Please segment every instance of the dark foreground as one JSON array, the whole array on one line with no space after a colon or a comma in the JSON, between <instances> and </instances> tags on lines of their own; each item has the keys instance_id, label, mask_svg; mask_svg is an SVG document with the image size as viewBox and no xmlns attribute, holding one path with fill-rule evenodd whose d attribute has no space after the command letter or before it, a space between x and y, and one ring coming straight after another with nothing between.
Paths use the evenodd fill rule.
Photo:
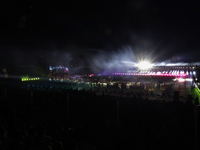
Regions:
<instances>
[{"instance_id":1,"label":"dark foreground","mask_svg":"<svg viewBox=\"0 0 200 150\"><path fill-rule=\"evenodd\" d=\"M0 90L0 121L1 125L0 132L1 139L0 149L10 150L13 149L27 150L40 149L53 149L57 150L62 149L69 150L80 149L78 150L93 149L102 150L111 149L121 149L125 150L140 149L156 150L165 149L194 149L195 143L194 106L190 97L183 103L175 100L171 102L151 101L147 99L143 99L141 93L133 93L133 97L129 98L109 96L110 95L98 96L91 92L67 90L59 91L44 91L33 89L23 89L16 87L1 85Z\"/></svg>"}]
</instances>

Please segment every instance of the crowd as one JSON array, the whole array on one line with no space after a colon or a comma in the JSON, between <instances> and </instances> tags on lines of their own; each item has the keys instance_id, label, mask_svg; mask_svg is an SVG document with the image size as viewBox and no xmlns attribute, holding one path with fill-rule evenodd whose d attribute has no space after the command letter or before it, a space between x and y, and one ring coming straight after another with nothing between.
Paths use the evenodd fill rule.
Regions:
<instances>
[{"instance_id":1,"label":"crowd","mask_svg":"<svg viewBox=\"0 0 200 150\"><path fill-rule=\"evenodd\" d=\"M171 102L157 101L152 101L142 98L142 93L133 93L134 97L127 97L104 95L98 96L92 92L73 90L68 90L64 89L59 91L53 90L38 90L35 88L26 89L18 86L6 85L1 84L0 89L0 149L3 150L38 150L42 149L49 150L82 150L119 149L127 150L132 149L140 150L138 149L172 149L176 148L183 149L190 149L194 148L195 142L195 132L194 109L195 105L191 101L190 96L185 103L175 100Z\"/></svg>"}]
</instances>

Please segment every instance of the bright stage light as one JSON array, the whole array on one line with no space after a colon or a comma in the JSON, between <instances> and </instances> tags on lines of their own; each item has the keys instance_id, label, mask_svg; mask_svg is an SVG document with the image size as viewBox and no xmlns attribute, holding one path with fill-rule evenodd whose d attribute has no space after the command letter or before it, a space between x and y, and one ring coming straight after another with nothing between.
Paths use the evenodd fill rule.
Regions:
<instances>
[{"instance_id":1,"label":"bright stage light","mask_svg":"<svg viewBox=\"0 0 200 150\"><path fill-rule=\"evenodd\" d=\"M145 70L150 68L154 65L147 61L142 61L137 64L136 65L139 69L144 70Z\"/></svg>"},{"instance_id":2,"label":"bright stage light","mask_svg":"<svg viewBox=\"0 0 200 150\"><path fill-rule=\"evenodd\" d=\"M186 78L186 81L193 81L193 79L191 78Z\"/></svg>"},{"instance_id":3,"label":"bright stage light","mask_svg":"<svg viewBox=\"0 0 200 150\"><path fill-rule=\"evenodd\" d=\"M178 81L180 82L184 82L186 80L182 78L179 78Z\"/></svg>"}]
</instances>

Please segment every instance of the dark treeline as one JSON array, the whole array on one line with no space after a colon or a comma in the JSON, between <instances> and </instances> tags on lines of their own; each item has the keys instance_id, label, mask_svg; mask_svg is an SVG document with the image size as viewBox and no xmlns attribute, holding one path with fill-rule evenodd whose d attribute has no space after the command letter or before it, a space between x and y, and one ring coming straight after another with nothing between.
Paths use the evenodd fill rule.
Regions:
<instances>
[{"instance_id":1,"label":"dark treeline","mask_svg":"<svg viewBox=\"0 0 200 150\"><path fill-rule=\"evenodd\" d=\"M1 85L0 90L0 131L1 139L0 149L10 150L13 149L27 150L40 149L81 149L127 149L171 149L175 148L184 149L193 149L195 144L194 106L189 98L185 103L177 101L168 102L158 101L151 101L147 99L142 99L142 93L133 93L133 97L129 98L109 96L97 96L92 92L72 90L43 90L31 89Z\"/></svg>"}]
</instances>

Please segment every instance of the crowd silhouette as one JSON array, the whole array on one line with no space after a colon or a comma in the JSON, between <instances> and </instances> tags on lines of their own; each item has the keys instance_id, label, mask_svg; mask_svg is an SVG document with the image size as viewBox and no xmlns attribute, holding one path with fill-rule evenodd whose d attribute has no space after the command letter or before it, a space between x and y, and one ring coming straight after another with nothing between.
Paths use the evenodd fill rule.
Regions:
<instances>
[{"instance_id":1,"label":"crowd silhouette","mask_svg":"<svg viewBox=\"0 0 200 150\"><path fill-rule=\"evenodd\" d=\"M195 130L194 107L199 103L192 104L192 97L189 95L185 103L175 100L171 102L159 101L152 101L142 98L142 93L138 93L130 92L134 97L128 97L104 95L98 96L93 92L81 90L83 91L67 89L56 90L55 88L50 89L44 87L42 91L35 88L24 88L10 84L5 84L1 83L0 92L0 146L0 150L9 150L13 149L20 150L38 150L42 149L49 150L79 150L94 149L98 150L103 149L121 149L125 150L134 149L138 150L141 149L172 149L176 148L181 149L193 149L195 146Z\"/></svg>"}]
</instances>

